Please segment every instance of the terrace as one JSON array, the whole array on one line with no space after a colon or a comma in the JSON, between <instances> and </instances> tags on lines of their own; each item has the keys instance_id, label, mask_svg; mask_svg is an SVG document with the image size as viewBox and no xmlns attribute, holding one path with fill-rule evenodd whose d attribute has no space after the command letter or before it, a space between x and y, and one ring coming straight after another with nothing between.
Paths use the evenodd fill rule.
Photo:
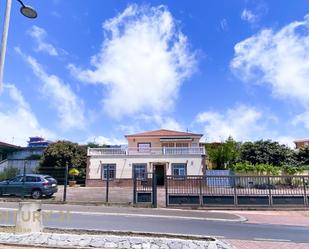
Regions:
<instances>
[{"instance_id":1,"label":"terrace","mask_svg":"<svg viewBox=\"0 0 309 249\"><path fill-rule=\"evenodd\" d=\"M135 156L142 155L205 155L205 148L203 147L162 147L140 148L136 148L121 147L117 148L88 148L88 156L92 156L113 155L137 155Z\"/></svg>"}]
</instances>

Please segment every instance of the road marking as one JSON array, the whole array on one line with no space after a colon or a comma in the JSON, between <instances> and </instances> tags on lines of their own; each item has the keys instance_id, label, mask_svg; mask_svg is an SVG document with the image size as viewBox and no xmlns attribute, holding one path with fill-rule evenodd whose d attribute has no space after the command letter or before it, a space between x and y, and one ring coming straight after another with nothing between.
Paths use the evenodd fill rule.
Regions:
<instances>
[{"instance_id":1,"label":"road marking","mask_svg":"<svg viewBox=\"0 0 309 249\"><path fill-rule=\"evenodd\" d=\"M254 240L261 241L267 241L282 242L291 242L291 240L280 239L276 239L264 238L254 238Z\"/></svg>"},{"instance_id":2,"label":"road marking","mask_svg":"<svg viewBox=\"0 0 309 249\"><path fill-rule=\"evenodd\" d=\"M224 239L226 237L224 236L223 236L209 235L212 236L218 239Z\"/></svg>"},{"instance_id":3,"label":"road marking","mask_svg":"<svg viewBox=\"0 0 309 249\"><path fill-rule=\"evenodd\" d=\"M195 217L174 216L164 215L141 214L123 213L113 213L93 212L76 211L64 210L43 210L43 212L58 213L65 213L81 215L85 215L104 216L119 216L132 217L153 218L177 219L190 220L212 221L216 221L235 222L239 222L239 220L225 219L215 218ZM15 208L0 208L0 212L1 210L8 211L16 211L19 209Z\"/></svg>"}]
</instances>

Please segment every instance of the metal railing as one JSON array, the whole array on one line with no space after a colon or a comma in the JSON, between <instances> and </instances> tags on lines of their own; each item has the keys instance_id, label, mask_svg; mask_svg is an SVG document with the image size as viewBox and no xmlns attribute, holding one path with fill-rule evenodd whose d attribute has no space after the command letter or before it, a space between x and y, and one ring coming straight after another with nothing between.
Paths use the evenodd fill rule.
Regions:
<instances>
[{"instance_id":1,"label":"metal railing","mask_svg":"<svg viewBox=\"0 0 309 249\"><path fill-rule=\"evenodd\" d=\"M88 156L112 155L205 155L205 148L203 147L157 147L145 148L129 147L127 148L88 148Z\"/></svg>"},{"instance_id":2,"label":"metal railing","mask_svg":"<svg viewBox=\"0 0 309 249\"><path fill-rule=\"evenodd\" d=\"M177 176L166 176L166 202L167 206L172 205L187 205L220 206L224 205L241 206L292 206L303 206L308 207L309 197L309 176L236 176L188 176L181 178Z\"/></svg>"}]
</instances>

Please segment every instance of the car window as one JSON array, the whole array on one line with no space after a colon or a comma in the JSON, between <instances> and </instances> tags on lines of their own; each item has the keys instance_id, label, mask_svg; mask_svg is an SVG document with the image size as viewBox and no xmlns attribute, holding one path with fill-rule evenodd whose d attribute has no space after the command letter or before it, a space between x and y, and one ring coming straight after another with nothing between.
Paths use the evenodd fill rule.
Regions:
<instances>
[{"instance_id":1,"label":"car window","mask_svg":"<svg viewBox=\"0 0 309 249\"><path fill-rule=\"evenodd\" d=\"M38 182L38 177L30 176L26 176L26 182Z\"/></svg>"},{"instance_id":2,"label":"car window","mask_svg":"<svg viewBox=\"0 0 309 249\"><path fill-rule=\"evenodd\" d=\"M55 182L56 181L53 177L49 176L45 177L46 180L50 182Z\"/></svg>"},{"instance_id":3,"label":"car window","mask_svg":"<svg viewBox=\"0 0 309 249\"><path fill-rule=\"evenodd\" d=\"M22 176L18 176L18 177L11 179L10 182L21 182L23 178Z\"/></svg>"}]
</instances>

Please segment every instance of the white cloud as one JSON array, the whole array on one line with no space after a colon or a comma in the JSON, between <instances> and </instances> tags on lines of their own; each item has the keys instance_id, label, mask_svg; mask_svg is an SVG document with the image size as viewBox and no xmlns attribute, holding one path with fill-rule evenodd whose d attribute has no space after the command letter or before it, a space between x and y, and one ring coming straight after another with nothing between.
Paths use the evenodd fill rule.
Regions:
<instances>
[{"instance_id":1,"label":"white cloud","mask_svg":"<svg viewBox=\"0 0 309 249\"><path fill-rule=\"evenodd\" d=\"M91 143L95 143L101 145L122 145L127 144L126 140L124 138L122 139L112 138L101 136L90 136L90 137L86 139L86 140L83 144Z\"/></svg>"},{"instance_id":2,"label":"white cloud","mask_svg":"<svg viewBox=\"0 0 309 249\"><path fill-rule=\"evenodd\" d=\"M254 23L258 21L259 19L258 15L254 14L251 10L247 9L244 9L241 14L241 19L245 21L248 21L250 23Z\"/></svg>"},{"instance_id":3,"label":"white cloud","mask_svg":"<svg viewBox=\"0 0 309 249\"><path fill-rule=\"evenodd\" d=\"M308 33L309 21L309 15L306 15L303 21L295 21L283 27L277 32L271 29L265 29L249 38L235 45L235 56L231 63L231 67L235 74L243 80L249 83L271 86L273 96L279 99L291 101L303 107L305 111L296 117L296 121L305 123L305 126L309 129L309 37Z\"/></svg>"},{"instance_id":4,"label":"white cloud","mask_svg":"<svg viewBox=\"0 0 309 249\"><path fill-rule=\"evenodd\" d=\"M171 130L182 131L183 129L182 125L173 118L168 116L158 115L151 115L143 114L135 117L135 121L137 121L137 123L141 122L142 122L145 124L150 124L151 127L155 127L152 129L167 129ZM137 125L137 127L140 127L142 125L138 124Z\"/></svg>"},{"instance_id":5,"label":"white cloud","mask_svg":"<svg viewBox=\"0 0 309 249\"><path fill-rule=\"evenodd\" d=\"M221 20L220 23L221 30L224 31L228 30L228 23L226 19L225 18Z\"/></svg>"},{"instance_id":6,"label":"white cloud","mask_svg":"<svg viewBox=\"0 0 309 249\"><path fill-rule=\"evenodd\" d=\"M51 139L55 137L53 133L41 127L35 115L32 111L29 105L25 100L21 93L16 87L17 86L9 84L4 85L4 89L2 99L4 99L4 96L8 95L9 105L6 100L5 103L1 102L0 107L0 128L1 126L0 140L3 141L20 145L25 146L29 136L42 136Z\"/></svg>"},{"instance_id":7,"label":"white cloud","mask_svg":"<svg viewBox=\"0 0 309 249\"><path fill-rule=\"evenodd\" d=\"M69 65L72 74L82 81L103 85L108 94L103 98L104 110L111 116L117 118L127 115L139 114L144 112L158 114L170 111L173 106L178 94L181 85L184 80L191 75L195 67L195 54L190 51L187 38L178 28L178 23L173 17L166 7L162 6L156 7L142 7L135 5L131 5L117 16L104 22L103 28L106 35L100 52L91 58L91 63L93 69L84 70L80 69L73 65Z\"/></svg>"},{"instance_id":8,"label":"white cloud","mask_svg":"<svg viewBox=\"0 0 309 249\"><path fill-rule=\"evenodd\" d=\"M51 106L57 111L60 122L60 127L65 131L73 128L82 129L85 127L84 106L84 102L74 93L69 84L64 83L60 78L55 75L50 75L45 72L42 66L33 57L24 55L19 48L16 48L16 51L24 57L29 64L35 75L42 81L42 85L40 90L43 95L49 100Z\"/></svg>"},{"instance_id":9,"label":"white cloud","mask_svg":"<svg viewBox=\"0 0 309 249\"><path fill-rule=\"evenodd\" d=\"M231 67L238 76L245 81L270 85L274 95L279 98L296 100L306 105L309 103L309 38L308 34L309 20L309 16L306 16L305 20L301 22L293 22L276 32L271 29L265 29L253 36L236 44L234 48L235 50L235 56L231 63Z\"/></svg>"},{"instance_id":10,"label":"white cloud","mask_svg":"<svg viewBox=\"0 0 309 249\"><path fill-rule=\"evenodd\" d=\"M30 36L34 38L37 44L37 46L35 50L40 52L45 52L52 56L58 56L59 54L56 48L51 44L45 41L46 36L47 38L47 33L44 29L34 25L28 32Z\"/></svg>"},{"instance_id":11,"label":"white cloud","mask_svg":"<svg viewBox=\"0 0 309 249\"><path fill-rule=\"evenodd\" d=\"M309 110L307 111L306 111L300 114L296 115L292 122L294 125L303 124L308 131L309 129Z\"/></svg>"},{"instance_id":12,"label":"white cloud","mask_svg":"<svg viewBox=\"0 0 309 249\"><path fill-rule=\"evenodd\" d=\"M280 136L276 137L272 140L277 141L281 144L283 144L291 148L295 148L295 145L293 141L295 140L295 137L287 136Z\"/></svg>"},{"instance_id":13,"label":"white cloud","mask_svg":"<svg viewBox=\"0 0 309 249\"><path fill-rule=\"evenodd\" d=\"M197 123L201 123L204 127L205 138L209 141L221 141L227 139L230 135L235 139L240 141L261 138L265 130L262 112L258 111L256 108L244 105L239 105L235 107L228 109L225 113L221 113L213 111L209 111L203 112L197 115L196 120Z\"/></svg>"}]
</instances>

